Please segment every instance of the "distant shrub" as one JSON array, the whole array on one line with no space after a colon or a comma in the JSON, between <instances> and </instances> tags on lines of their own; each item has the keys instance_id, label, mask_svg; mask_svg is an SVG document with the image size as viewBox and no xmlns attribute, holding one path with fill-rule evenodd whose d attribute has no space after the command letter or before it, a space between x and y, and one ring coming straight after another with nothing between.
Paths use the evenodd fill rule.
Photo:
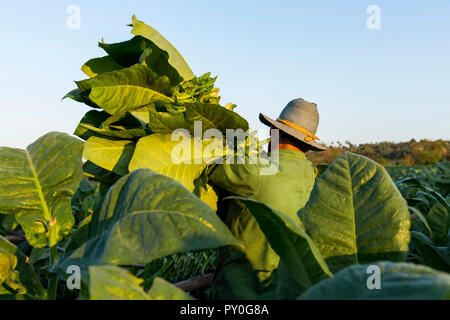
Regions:
<instances>
[{"instance_id":1,"label":"distant shrub","mask_svg":"<svg viewBox=\"0 0 450 320\"><path fill-rule=\"evenodd\" d=\"M408 142L395 143L391 142L385 142L354 145L348 141L344 144L337 142L337 145L333 145L329 146L328 150L321 152L316 152L312 151L307 153L307 156L314 164L325 163L331 164L341 153L348 151L366 156L379 163L385 166L425 165L429 165L443 161L450 161L450 156L449 151L450 141L440 140L433 141L425 140L417 141L413 139Z\"/></svg>"}]
</instances>

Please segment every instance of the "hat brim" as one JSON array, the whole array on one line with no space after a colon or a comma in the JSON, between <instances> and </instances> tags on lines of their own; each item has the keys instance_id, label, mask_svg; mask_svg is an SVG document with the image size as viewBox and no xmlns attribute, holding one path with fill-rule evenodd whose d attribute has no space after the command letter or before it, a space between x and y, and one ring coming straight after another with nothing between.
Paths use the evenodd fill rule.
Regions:
<instances>
[{"instance_id":1,"label":"hat brim","mask_svg":"<svg viewBox=\"0 0 450 320\"><path fill-rule=\"evenodd\" d=\"M295 129L278 121L274 120L267 116L261 113L260 112L259 117L260 121L264 124L268 126L273 126L277 128L287 134L295 138L301 142L310 146L312 150L317 151L323 151L327 149L326 147L320 144L315 141L312 141L306 142L305 139L307 136L306 134Z\"/></svg>"}]
</instances>

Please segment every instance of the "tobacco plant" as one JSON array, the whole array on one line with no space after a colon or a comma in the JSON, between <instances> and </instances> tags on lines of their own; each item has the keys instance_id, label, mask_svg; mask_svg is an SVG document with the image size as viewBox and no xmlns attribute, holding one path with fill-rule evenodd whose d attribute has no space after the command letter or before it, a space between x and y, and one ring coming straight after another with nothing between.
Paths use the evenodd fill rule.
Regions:
<instances>
[{"instance_id":1,"label":"tobacco plant","mask_svg":"<svg viewBox=\"0 0 450 320\"><path fill-rule=\"evenodd\" d=\"M63 133L51 132L39 138L24 150L5 147L0 148L0 297L10 299L192 299L193 295L183 291L169 281L166 271L170 263L160 270L155 265L195 254L216 256L216 249L228 246L241 246L215 212L229 200L218 202L217 190L208 183L208 174L220 157L235 156L240 147L247 153L261 151L262 144L251 132L239 144L230 146L225 140L227 129L248 130L248 122L234 111L235 104L222 105L210 73L196 77L179 52L154 29L133 17L131 26L133 37L125 42L109 44L102 41L99 46L106 52L105 56L89 60L81 67L88 79L75 82L78 87L65 96L91 107L78 124L73 137ZM450 299L449 167L446 162L418 172L413 168L386 168L365 157L346 152L320 173L308 202L295 219L251 199L234 197L253 214L270 244L281 258L277 273L278 299ZM174 163L172 152L177 144L172 135L179 128L188 134L188 146L214 147L225 152L199 158L195 153L183 154L184 163ZM368 284L368 271L375 268L381 272L381 287L373 291ZM207 129L217 129L223 136L205 137ZM203 124L198 132L197 123Z\"/></svg>"}]
</instances>

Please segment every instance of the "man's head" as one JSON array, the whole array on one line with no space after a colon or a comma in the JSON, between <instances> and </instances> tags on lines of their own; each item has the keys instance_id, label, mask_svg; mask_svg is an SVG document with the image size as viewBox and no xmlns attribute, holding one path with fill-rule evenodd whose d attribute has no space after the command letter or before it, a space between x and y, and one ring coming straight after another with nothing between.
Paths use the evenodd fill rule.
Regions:
<instances>
[{"instance_id":1,"label":"man's head","mask_svg":"<svg viewBox=\"0 0 450 320\"><path fill-rule=\"evenodd\" d=\"M311 150L322 151L327 148L317 142L318 138L315 136L319 122L319 114L317 110L317 105L302 99L296 99L289 102L280 114L278 118L274 120L262 114L259 117L262 123L279 130L279 142L280 146L285 145L295 147L304 152Z\"/></svg>"}]
</instances>

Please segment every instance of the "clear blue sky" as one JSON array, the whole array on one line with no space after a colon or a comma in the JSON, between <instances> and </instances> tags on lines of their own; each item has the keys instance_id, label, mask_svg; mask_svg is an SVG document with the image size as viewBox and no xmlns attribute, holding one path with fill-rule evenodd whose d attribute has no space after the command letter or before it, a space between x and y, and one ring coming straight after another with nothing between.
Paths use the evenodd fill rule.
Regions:
<instances>
[{"instance_id":1,"label":"clear blue sky","mask_svg":"<svg viewBox=\"0 0 450 320\"><path fill-rule=\"evenodd\" d=\"M275 117L289 100L299 97L318 103L321 120L317 135L325 142L350 140L355 143L417 139L450 139L450 0L418 1L383 1L377 0L329 1L222 1L200 0L166 1L35 0L0 0L0 24L1 36L0 65L2 73L0 80L1 99L0 146L24 147L46 132L55 130L71 133L88 108L78 103L60 99L75 86L73 81L85 78L79 67L88 59L106 54L96 45L103 37L106 42L119 42L131 38L129 24L133 14L159 31L177 48L197 75L210 71L219 77L216 85L221 89L222 103L231 102L238 104L237 111L250 121L252 128L259 129L258 113L262 112ZM381 10L381 30L369 30L366 26L368 5L377 5ZM76 30L67 29L68 5L78 5L81 10L81 28Z\"/></svg>"}]
</instances>

